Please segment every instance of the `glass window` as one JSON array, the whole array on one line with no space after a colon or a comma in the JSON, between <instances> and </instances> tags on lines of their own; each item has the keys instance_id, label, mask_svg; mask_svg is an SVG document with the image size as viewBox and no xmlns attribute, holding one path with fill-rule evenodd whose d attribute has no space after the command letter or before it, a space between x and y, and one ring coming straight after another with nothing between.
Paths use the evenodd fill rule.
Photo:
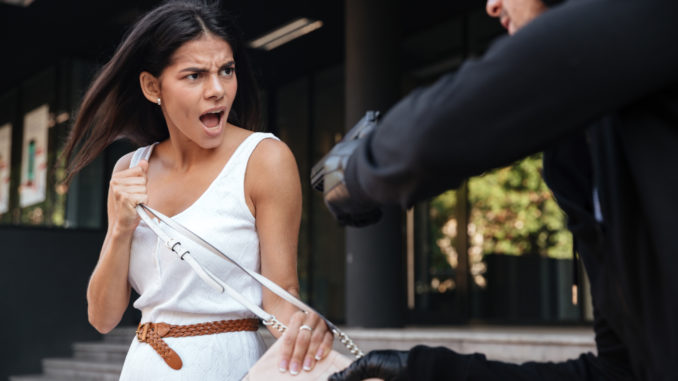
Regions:
<instances>
[{"instance_id":1,"label":"glass window","mask_svg":"<svg viewBox=\"0 0 678 381\"><path fill-rule=\"evenodd\" d=\"M418 228L417 252L419 260L415 267L415 310L432 312L445 315L447 319L454 318L465 320L508 322L557 322L582 320L582 309L571 302L571 287L573 279L572 238L566 227L565 217L541 177L541 153L517 162L511 166L494 170L470 179L458 189L446 192L415 209L417 225L426 225L426 229ZM428 211L428 216L421 214L422 209ZM450 306L458 308L454 312Z\"/></svg>"},{"instance_id":2,"label":"glass window","mask_svg":"<svg viewBox=\"0 0 678 381\"><path fill-rule=\"evenodd\" d=\"M65 61L37 74L26 81L22 85L0 97L0 183L0 225L38 226L101 229L104 223L105 196L110 155L110 149L81 172L67 188L63 183L67 172L60 158L75 110L94 71L94 65L73 61Z\"/></svg>"},{"instance_id":3,"label":"glass window","mask_svg":"<svg viewBox=\"0 0 678 381\"><path fill-rule=\"evenodd\" d=\"M490 320L547 321L578 320L579 309L571 303L570 286L573 280L572 245L571 233L566 229L565 215L558 206L541 177L542 160L540 153L522 160L509 167L498 169L468 181L470 211L467 232L469 240L468 255L472 301L471 317Z\"/></svg>"},{"instance_id":4,"label":"glass window","mask_svg":"<svg viewBox=\"0 0 678 381\"><path fill-rule=\"evenodd\" d=\"M294 154L298 165L302 184L303 204L299 241L298 271L301 297L333 321L342 321L344 317L344 286L345 280L344 229L338 225L325 206L321 193L314 190L309 186L311 168L344 134L344 85L343 64L322 69L294 81L283 84L270 93L274 118L270 119L275 123L268 128L278 133L280 138L288 145Z\"/></svg>"}]
</instances>

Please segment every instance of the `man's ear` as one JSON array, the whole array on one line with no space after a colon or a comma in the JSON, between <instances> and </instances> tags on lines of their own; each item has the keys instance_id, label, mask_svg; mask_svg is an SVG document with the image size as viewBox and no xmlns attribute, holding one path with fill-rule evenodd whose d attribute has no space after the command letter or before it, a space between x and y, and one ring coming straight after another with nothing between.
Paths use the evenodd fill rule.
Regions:
<instances>
[{"instance_id":1,"label":"man's ear","mask_svg":"<svg viewBox=\"0 0 678 381\"><path fill-rule=\"evenodd\" d=\"M145 71L140 74L139 78L141 89L144 95L150 102L157 103L160 98L160 86L159 79L154 76L148 72Z\"/></svg>"}]
</instances>

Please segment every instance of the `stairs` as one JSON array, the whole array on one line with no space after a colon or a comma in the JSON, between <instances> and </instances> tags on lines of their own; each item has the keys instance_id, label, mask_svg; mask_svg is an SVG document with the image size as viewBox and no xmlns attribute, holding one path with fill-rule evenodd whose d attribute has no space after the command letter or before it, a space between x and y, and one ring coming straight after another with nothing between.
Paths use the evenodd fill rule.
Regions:
<instances>
[{"instance_id":1,"label":"stairs","mask_svg":"<svg viewBox=\"0 0 678 381\"><path fill-rule=\"evenodd\" d=\"M576 358L582 352L596 352L592 329L588 327L563 327L559 328L547 327L473 327L451 328L420 328L413 327L402 329L372 329L348 328L344 330L366 353L370 350L388 348L406 350L418 344L433 346L445 346L462 353L483 352L491 359L518 363L531 360L542 361L560 361L570 358ZM31 375L11 376L9 381L117 381L129 346L135 334L135 327L120 327L105 335L103 341L78 343L73 344L74 358L50 358L42 360L43 374ZM266 343L270 345L275 340L263 327L260 331ZM344 347L335 339L335 349L347 353Z\"/></svg>"},{"instance_id":2,"label":"stairs","mask_svg":"<svg viewBox=\"0 0 678 381\"><path fill-rule=\"evenodd\" d=\"M86 342L73 344L73 358L48 358L42 360L43 374L12 376L8 380L13 381L118 381L127 350L134 335L135 327L121 327L104 336L103 342Z\"/></svg>"}]
</instances>

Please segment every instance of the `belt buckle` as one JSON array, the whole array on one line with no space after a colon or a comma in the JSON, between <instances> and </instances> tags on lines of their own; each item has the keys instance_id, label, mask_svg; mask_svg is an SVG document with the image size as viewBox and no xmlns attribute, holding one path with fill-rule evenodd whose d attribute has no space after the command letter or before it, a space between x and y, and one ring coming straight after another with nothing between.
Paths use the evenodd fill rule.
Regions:
<instances>
[{"instance_id":1,"label":"belt buckle","mask_svg":"<svg viewBox=\"0 0 678 381\"><path fill-rule=\"evenodd\" d=\"M136 335L139 341L142 342L146 342L146 338L150 324L150 323L147 322L139 325L136 331Z\"/></svg>"}]
</instances>

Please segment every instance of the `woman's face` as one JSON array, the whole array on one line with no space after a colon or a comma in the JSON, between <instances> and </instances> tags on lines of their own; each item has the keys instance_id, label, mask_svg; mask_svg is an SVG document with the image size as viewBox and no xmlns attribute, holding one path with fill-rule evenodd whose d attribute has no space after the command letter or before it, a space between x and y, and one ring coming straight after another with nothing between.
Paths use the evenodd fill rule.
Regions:
<instances>
[{"instance_id":1,"label":"woman's face","mask_svg":"<svg viewBox=\"0 0 678 381\"><path fill-rule=\"evenodd\" d=\"M233 53L230 45L221 38L207 34L195 40L190 41L181 46L173 55L169 66L164 69L159 78L159 87L162 110L172 137L181 140L187 139L203 148L214 148L219 146L223 140L224 132L230 110L237 92L237 82Z\"/></svg>"}]
</instances>

